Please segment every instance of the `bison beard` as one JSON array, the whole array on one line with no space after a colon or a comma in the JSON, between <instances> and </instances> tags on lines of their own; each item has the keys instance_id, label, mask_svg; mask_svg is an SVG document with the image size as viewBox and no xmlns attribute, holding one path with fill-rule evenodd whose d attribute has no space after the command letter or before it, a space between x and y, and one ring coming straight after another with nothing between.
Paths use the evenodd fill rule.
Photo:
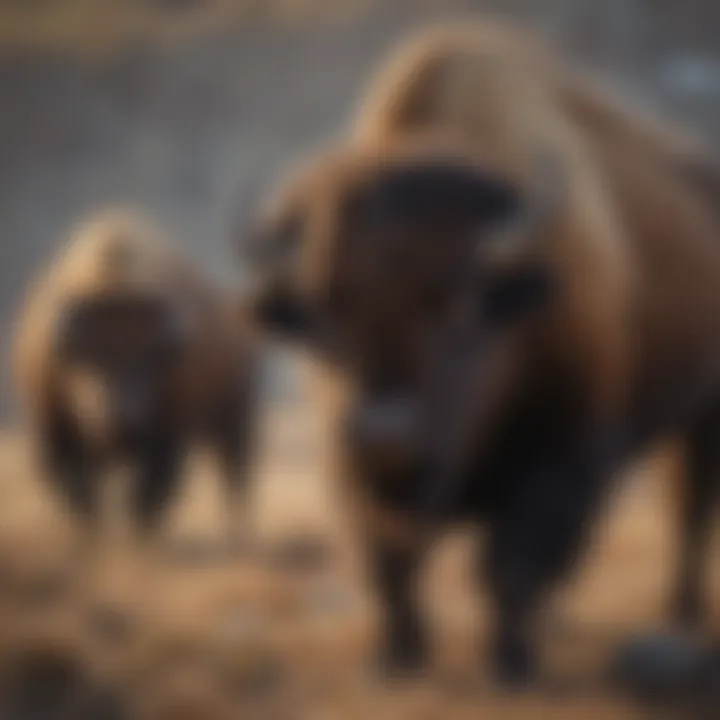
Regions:
<instances>
[{"instance_id":1,"label":"bison beard","mask_svg":"<svg viewBox=\"0 0 720 720\"><path fill-rule=\"evenodd\" d=\"M433 430L427 434L425 442L428 460L417 489L415 508L421 518L432 520L450 516L461 511L459 504L463 499L464 462L471 446L476 454L480 452L473 434L478 423L489 422L488 418L476 417L477 396L491 392L491 388L481 387L474 390L473 385L487 383L483 370L483 348L475 346L468 334L451 330L445 340L434 385L429 393L428 418L444 418L442 424L428 422L424 425ZM541 307L556 289L551 275L541 269L533 268L525 271L516 270L507 277L499 277L489 291L487 314L500 326L511 324L516 315L522 316L527 309Z\"/></svg>"}]
</instances>

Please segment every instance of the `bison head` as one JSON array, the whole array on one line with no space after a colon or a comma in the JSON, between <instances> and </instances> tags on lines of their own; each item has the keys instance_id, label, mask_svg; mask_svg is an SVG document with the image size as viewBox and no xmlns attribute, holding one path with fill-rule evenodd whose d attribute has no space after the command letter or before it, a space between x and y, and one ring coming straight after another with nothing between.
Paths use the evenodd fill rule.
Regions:
<instances>
[{"instance_id":1,"label":"bison head","mask_svg":"<svg viewBox=\"0 0 720 720\"><path fill-rule=\"evenodd\" d=\"M107 404L106 412L117 431L134 437L149 430L161 407L163 394L189 340L189 328L187 315L166 298L149 294L110 292L80 297L69 301L60 309L55 330L55 351L65 367L93 377L101 384Z\"/></svg>"},{"instance_id":2,"label":"bison head","mask_svg":"<svg viewBox=\"0 0 720 720\"><path fill-rule=\"evenodd\" d=\"M559 208L558 177L552 162L537 161L530 181L523 183L454 154L430 152L415 155L385 153L371 161L366 155L332 160L286 197L283 207L252 241L252 257L260 283L255 300L260 321L279 334L303 343L344 378L349 398L345 423L347 449L370 478L428 478L424 486L438 494L422 501L438 510L474 454L478 452L517 382L512 376L522 358L522 343L537 311L552 299L555 280L552 267L544 257L539 239L549 231Z\"/></svg>"}]
</instances>

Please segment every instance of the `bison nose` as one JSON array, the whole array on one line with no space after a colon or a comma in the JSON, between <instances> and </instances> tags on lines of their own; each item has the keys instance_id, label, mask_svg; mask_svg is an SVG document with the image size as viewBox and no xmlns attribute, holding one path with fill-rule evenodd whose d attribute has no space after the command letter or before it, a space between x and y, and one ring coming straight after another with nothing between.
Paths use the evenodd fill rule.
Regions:
<instances>
[{"instance_id":1,"label":"bison nose","mask_svg":"<svg viewBox=\"0 0 720 720\"><path fill-rule=\"evenodd\" d=\"M412 461L416 449L417 427L417 415L413 402L401 397L388 399L376 400L363 403L353 412L349 420L348 432L352 447L360 454L376 463L381 463L385 469L399 469Z\"/></svg>"},{"instance_id":2,"label":"bison nose","mask_svg":"<svg viewBox=\"0 0 720 720\"><path fill-rule=\"evenodd\" d=\"M116 388L113 397L113 409L118 427L122 433L130 437L142 436L150 427L151 423L150 400L146 391L142 388L134 387L130 382Z\"/></svg>"}]
</instances>

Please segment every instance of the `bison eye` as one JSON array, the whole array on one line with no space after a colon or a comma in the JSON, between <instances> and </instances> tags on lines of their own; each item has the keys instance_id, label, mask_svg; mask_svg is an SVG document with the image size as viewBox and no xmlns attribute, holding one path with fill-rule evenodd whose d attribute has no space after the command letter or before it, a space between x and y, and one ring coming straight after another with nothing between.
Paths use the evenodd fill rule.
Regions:
<instances>
[{"instance_id":1,"label":"bison eye","mask_svg":"<svg viewBox=\"0 0 720 720\"><path fill-rule=\"evenodd\" d=\"M487 320L494 325L507 325L544 306L551 298L555 289L555 281L550 271L544 267L529 266L506 271L491 279L484 289L482 300L483 313Z\"/></svg>"},{"instance_id":2,"label":"bison eye","mask_svg":"<svg viewBox=\"0 0 720 720\"><path fill-rule=\"evenodd\" d=\"M291 342L299 342L304 343L312 339L315 331L316 320L315 314L299 294L290 288L280 285L267 288L253 299L251 306L251 311L256 322L271 333Z\"/></svg>"},{"instance_id":3,"label":"bison eye","mask_svg":"<svg viewBox=\"0 0 720 720\"><path fill-rule=\"evenodd\" d=\"M349 314L352 308L352 300L350 292L347 286L341 283L335 283L328 288L326 299L328 309L333 316L337 317L346 318Z\"/></svg>"},{"instance_id":4,"label":"bison eye","mask_svg":"<svg viewBox=\"0 0 720 720\"><path fill-rule=\"evenodd\" d=\"M453 298L454 291L456 288L454 284L446 281L438 281L427 286L421 296L421 301L423 309L426 315L435 315L447 308Z\"/></svg>"}]
</instances>

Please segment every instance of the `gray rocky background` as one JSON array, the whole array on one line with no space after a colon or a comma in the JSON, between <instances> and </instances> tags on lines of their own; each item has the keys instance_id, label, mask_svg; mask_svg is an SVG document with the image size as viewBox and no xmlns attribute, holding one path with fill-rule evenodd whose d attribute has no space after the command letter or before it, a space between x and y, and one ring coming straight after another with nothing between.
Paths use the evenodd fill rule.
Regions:
<instances>
[{"instance_id":1,"label":"gray rocky background","mask_svg":"<svg viewBox=\"0 0 720 720\"><path fill-rule=\"evenodd\" d=\"M433 18L456 18L487 10L536 24L557 39L574 57L713 138L720 122L720 3L709 0L509 0L502 2L459 0L362 2L350 12L336 12L346 0L338 0L322 12L279 23L270 12L234 16L171 44L139 36L101 59L80 57L72 48L0 45L0 313L7 340L22 291L31 276L79 215L105 203L132 203L148 207L200 261L229 278L233 274L232 231L251 217L254 206L285 164L339 130L354 107L362 83L387 48L405 32ZM189 11L201 17L205 0L105 0L105 5L145 4L166 15L168 24ZM282 395L293 386L282 363L270 386ZM12 416L13 405L6 377L0 399L3 415ZM46 0L0 0L0 26L6 9L23 2L41 7Z\"/></svg>"}]
</instances>

